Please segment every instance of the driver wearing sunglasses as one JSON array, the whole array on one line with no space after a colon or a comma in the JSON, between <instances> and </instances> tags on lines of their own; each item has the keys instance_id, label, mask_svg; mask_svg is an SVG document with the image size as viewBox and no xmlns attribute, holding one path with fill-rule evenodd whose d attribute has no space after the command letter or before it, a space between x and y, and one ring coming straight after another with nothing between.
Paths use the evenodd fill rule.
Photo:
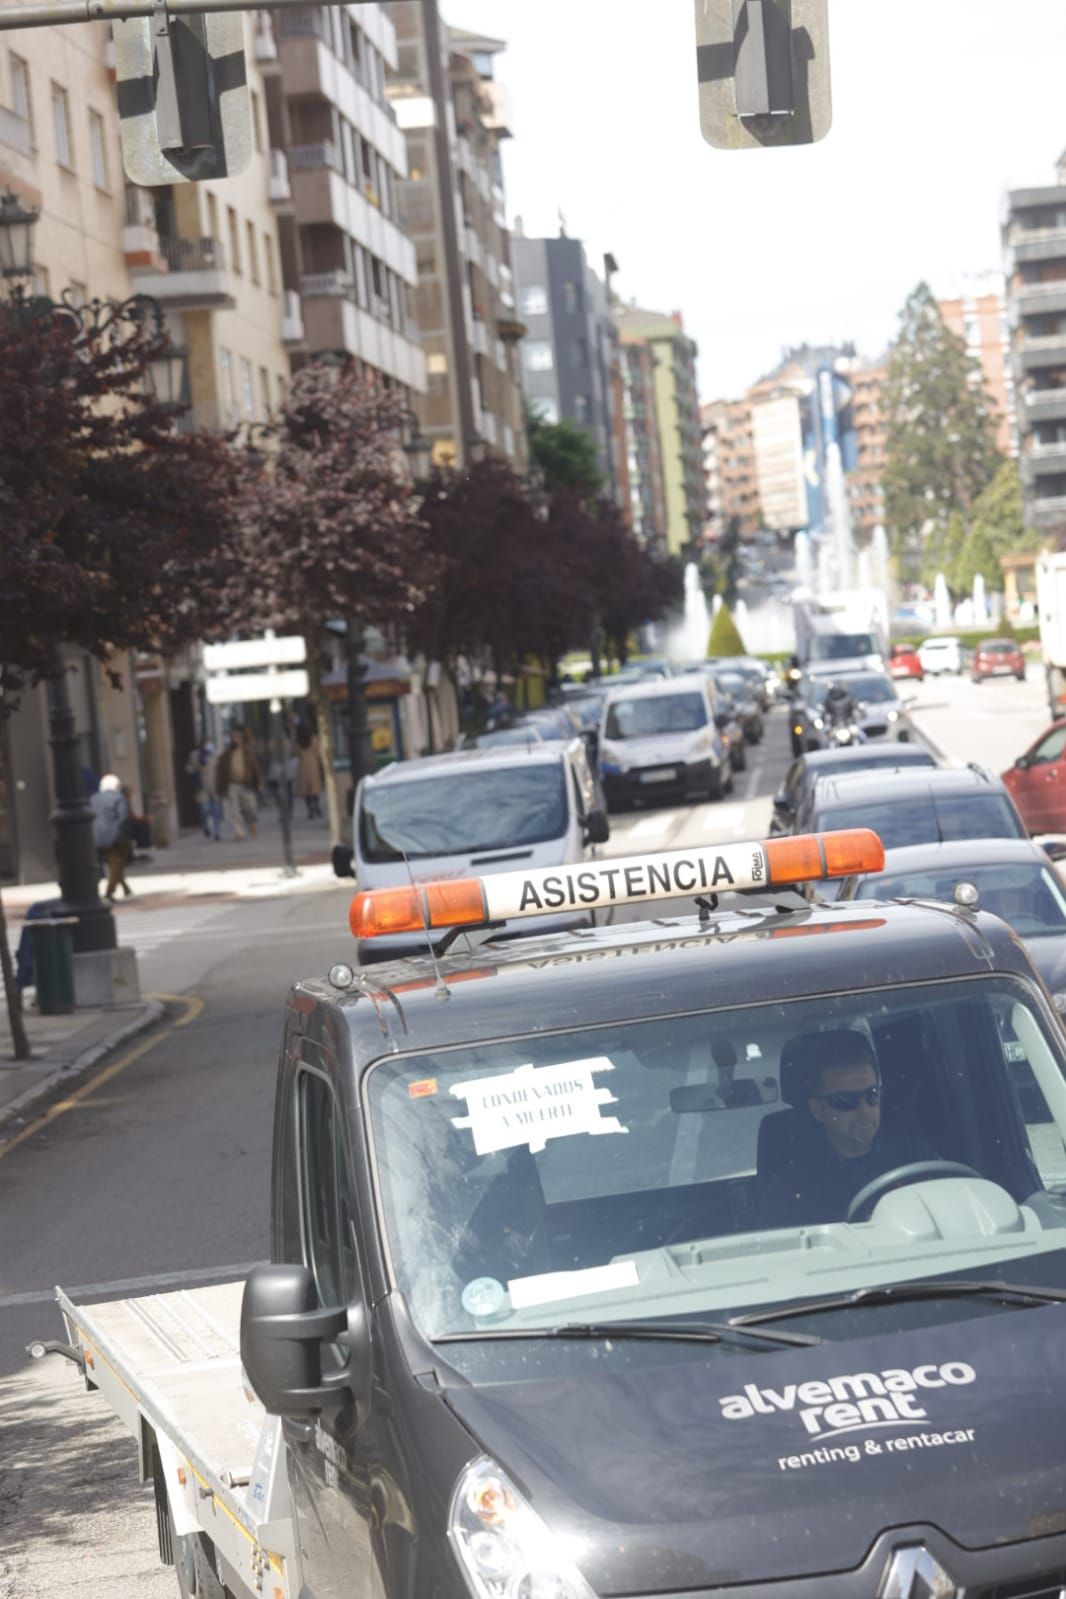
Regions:
<instances>
[{"instance_id":1,"label":"driver wearing sunglasses","mask_svg":"<svg viewBox=\"0 0 1066 1599\"><path fill-rule=\"evenodd\" d=\"M875 1177L911 1162L936 1158L936 1153L918 1133L888 1132L882 1128L882 1087L871 1047L862 1032L849 1030L825 1034L823 1059L814 1069L808 1083L807 1109L819 1128L812 1153L789 1163L769 1179L761 1196L760 1219L763 1227L786 1226L845 1220L851 1199Z\"/></svg>"}]
</instances>

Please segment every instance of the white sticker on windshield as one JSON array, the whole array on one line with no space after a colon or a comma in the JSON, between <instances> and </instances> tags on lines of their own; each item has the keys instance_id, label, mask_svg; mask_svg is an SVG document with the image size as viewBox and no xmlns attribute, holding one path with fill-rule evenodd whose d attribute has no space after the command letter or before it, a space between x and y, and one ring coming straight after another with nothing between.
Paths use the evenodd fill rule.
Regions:
<instances>
[{"instance_id":1,"label":"white sticker on windshield","mask_svg":"<svg viewBox=\"0 0 1066 1599\"><path fill-rule=\"evenodd\" d=\"M534 1276L510 1280L507 1286L512 1308L517 1311L547 1303L639 1286L639 1277L636 1262L627 1260L596 1267L547 1273Z\"/></svg>"},{"instance_id":2,"label":"white sticker on windshield","mask_svg":"<svg viewBox=\"0 0 1066 1599\"><path fill-rule=\"evenodd\" d=\"M614 1116L601 1116L601 1106L618 1103L608 1088L595 1085L593 1073L615 1070L612 1063L604 1056L546 1067L525 1064L510 1073L471 1080L451 1086L451 1094L466 1101L467 1116L453 1119L455 1127L471 1129L476 1152L480 1155L524 1145L535 1153L544 1149L548 1139L579 1134L597 1135L629 1132Z\"/></svg>"}]
</instances>

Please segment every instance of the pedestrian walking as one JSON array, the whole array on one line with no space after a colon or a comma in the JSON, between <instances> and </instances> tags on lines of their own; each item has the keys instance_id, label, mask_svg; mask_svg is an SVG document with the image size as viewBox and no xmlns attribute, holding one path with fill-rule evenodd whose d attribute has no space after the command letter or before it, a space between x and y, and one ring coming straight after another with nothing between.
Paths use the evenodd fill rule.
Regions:
<instances>
[{"instance_id":1,"label":"pedestrian walking","mask_svg":"<svg viewBox=\"0 0 1066 1599\"><path fill-rule=\"evenodd\" d=\"M90 798L89 802L93 815L93 840L98 852L102 870L106 869L107 881L105 897L113 902L117 888L121 886L127 898L133 891L126 879L125 870L133 851L130 823L130 809L119 778L116 774L106 774L101 778L98 790Z\"/></svg>"},{"instance_id":2,"label":"pedestrian walking","mask_svg":"<svg viewBox=\"0 0 1066 1599\"><path fill-rule=\"evenodd\" d=\"M258 792L263 784L263 771L246 729L239 726L231 730L229 744L219 757L215 772L215 786L217 795L224 803L226 811L233 826L235 841L244 841L247 829L254 838L257 829L258 811Z\"/></svg>"},{"instance_id":3,"label":"pedestrian walking","mask_svg":"<svg viewBox=\"0 0 1066 1599\"><path fill-rule=\"evenodd\" d=\"M297 730L296 738L299 752L297 761L296 794L305 800L308 819L321 819L321 798L324 782L324 776L317 735L312 725L301 723Z\"/></svg>"},{"instance_id":4,"label":"pedestrian walking","mask_svg":"<svg viewBox=\"0 0 1066 1599\"><path fill-rule=\"evenodd\" d=\"M186 768L196 779L197 785L195 797L199 809L201 824L205 837L220 841L222 814L222 803L216 791L216 771L218 759L213 741L205 737L190 755Z\"/></svg>"}]
</instances>

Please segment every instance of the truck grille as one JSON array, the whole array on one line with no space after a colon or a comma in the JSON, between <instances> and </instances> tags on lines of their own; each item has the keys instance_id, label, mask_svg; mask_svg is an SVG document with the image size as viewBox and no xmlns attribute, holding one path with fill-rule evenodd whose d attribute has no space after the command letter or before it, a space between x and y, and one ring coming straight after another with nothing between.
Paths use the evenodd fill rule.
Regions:
<instances>
[{"instance_id":1,"label":"truck grille","mask_svg":"<svg viewBox=\"0 0 1066 1599\"><path fill-rule=\"evenodd\" d=\"M1031 1578L1019 1583L1001 1584L977 1590L974 1599L1066 1599L1066 1569L1060 1569L1043 1577Z\"/></svg>"}]
</instances>

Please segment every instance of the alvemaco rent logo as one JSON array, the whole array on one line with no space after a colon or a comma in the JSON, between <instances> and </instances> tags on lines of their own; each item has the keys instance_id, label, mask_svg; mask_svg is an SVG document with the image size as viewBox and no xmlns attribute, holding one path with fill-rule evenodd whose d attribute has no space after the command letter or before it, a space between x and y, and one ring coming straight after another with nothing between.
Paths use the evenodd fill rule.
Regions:
<instances>
[{"instance_id":1,"label":"alvemaco rent logo","mask_svg":"<svg viewBox=\"0 0 1066 1599\"><path fill-rule=\"evenodd\" d=\"M826 1437L870 1427L925 1422L929 1416L918 1399L928 1390L967 1385L977 1380L974 1368L966 1362L952 1361L938 1365L928 1364L909 1369L898 1368L787 1384L779 1391L747 1383L742 1393L719 1399L724 1419L737 1420L783 1412L797 1412L808 1434Z\"/></svg>"}]
</instances>

